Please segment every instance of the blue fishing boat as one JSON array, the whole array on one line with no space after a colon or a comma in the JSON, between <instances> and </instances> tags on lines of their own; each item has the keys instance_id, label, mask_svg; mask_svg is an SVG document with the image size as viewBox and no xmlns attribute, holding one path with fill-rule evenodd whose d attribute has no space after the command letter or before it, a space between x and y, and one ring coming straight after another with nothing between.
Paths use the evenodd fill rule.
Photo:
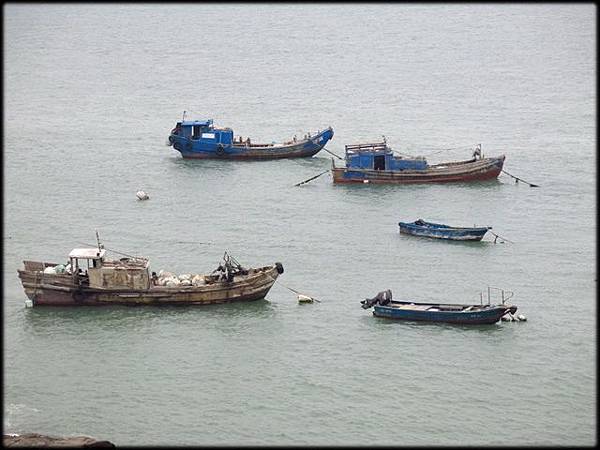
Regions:
<instances>
[{"instance_id":1,"label":"blue fishing boat","mask_svg":"<svg viewBox=\"0 0 600 450\"><path fill-rule=\"evenodd\" d=\"M180 152L183 158L206 159L271 159L305 157L311 157L321 150L333 136L333 129L330 127L313 135L308 133L300 139L295 136L289 140L281 143L253 143L249 137L244 139L240 136L235 137L232 128L218 128L213 126L213 119L207 120L181 121L176 123L168 138L168 145Z\"/></svg>"},{"instance_id":2,"label":"blue fishing boat","mask_svg":"<svg viewBox=\"0 0 600 450\"><path fill-rule=\"evenodd\" d=\"M373 315L379 317L400 320L436 322L463 324L494 324L507 314L516 314L517 306L504 303L513 296L511 291L505 299L505 291L501 290L502 294L502 303L498 305L489 304L489 287L488 290L488 303L483 305L483 299L480 304L457 304L435 303L421 303L409 301L393 301L391 290L382 291L374 298L361 301L363 309L374 308Z\"/></svg>"},{"instance_id":3,"label":"blue fishing boat","mask_svg":"<svg viewBox=\"0 0 600 450\"><path fill-rule=\"evenodd\" d=\"M497 178L503 167L505 156L501 155L497 157L484 157L480 144L476 147L471 159L430 165L424 157L408 157L400 155L395 155L393 150L384 142L345 145L345 167L337 167L332 159L332 174L334 183L368 183L391 184L437 183L482 181Z\"/></svg>"},{"instance_id":4,"label":"blue fishing boat","mask_svg":"<svg viewBox=\"0 0 600 450\"><path fill-rule=\"evenodd\" d=\"M487 231L492 229L492 227L454 227L447 225L437 223L427 222L421 219L410 223L404 222L398 222L400 233L418 236L450 240L473 241L481 241Z\"/></svg>"}]
</instances>

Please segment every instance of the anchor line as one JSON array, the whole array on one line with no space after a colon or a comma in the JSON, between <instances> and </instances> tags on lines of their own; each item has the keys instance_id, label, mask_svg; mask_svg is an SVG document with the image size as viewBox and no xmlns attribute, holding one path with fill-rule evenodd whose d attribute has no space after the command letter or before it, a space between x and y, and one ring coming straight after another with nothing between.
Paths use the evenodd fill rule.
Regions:
<instances>
[{"instance_id":1,"label":"anchor line","mask_svg":"<svg viewBox=\"0 0 600 450\"><path fill-rule=\"evenodd\" d=\"M298 183L294 185L294 187L299 186L313 180L330 171L330 169L329 169L325 171L324 171L319 174L308 179Z\"/></svg>"},{"instance_id":2,"label":"anchor line","mask_svg":"<svg viewBox=\"0 0 600 450\"><path fill-rule=\"evenodd\" d=\"M276 279L271 276L267 274L270 277L276 282L277 282L283 287L298 295L304 295L296 290L285 285ZM320 302L318 303L322 302L313 297L308 296L311 298L315 301Z\"/></svg>"},{"instance_id":3,"label":"anchor line","mask_svg":"<svg viewBox=\"0 0 600 450\"><path fill-rule=\"evenodd\" d=\"M507 239L501 236L500 236L493 232L488 230L492 235L496 236L496 238L500 238L501 239L511 243L515 243L514 242ZM496 239L495 238L494 243L496 242Z\"/></svg>"},{"instance_id":4,"label":"anchor line","mask_svg":"<svg viewBox=\"0 0 600 450\"><path fill-rule=\"evenodd\" d=\"M330 151L325 148L323 148L321 149L327 152L341 160L343 160L343 158L334 153Z\"/></svg>"},{"instance_id":5,"label":"anchor line","mask_svg":"<svg viewBox=\"0 0 600 450\"><path fill-rule=\"evenodd\" d=\"M521 181L527 184L531 187L539 187L539 185L533 184L526 181L511 174L502 169L502 172L510 176L516 180L516 184L517 183L520 181Z\"/></svg>"}]
</instances>

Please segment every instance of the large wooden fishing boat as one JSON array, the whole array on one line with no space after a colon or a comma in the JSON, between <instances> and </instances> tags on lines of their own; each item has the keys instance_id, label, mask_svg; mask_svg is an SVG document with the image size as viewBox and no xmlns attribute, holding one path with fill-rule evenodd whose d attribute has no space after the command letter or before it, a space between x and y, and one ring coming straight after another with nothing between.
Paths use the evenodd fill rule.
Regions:
<instances>
[{"instance_id":1,"label":"large wooden fishing boat","mask_svg":"<svg viewBox=\"0 0 600 450\"><path fill-rule=\"evenodd\" d=\"M395 156L391 148L384 142L350 145L345 145L345 167L337 167L332 159L332 174L334 183L379 183L392 184L466 182L496 179L502 170L505 156L491 157L483 157L480 145L475 150L472 158L468 160L429 165L424 157L411 157Z\"/></svg>"},{"instance_id":2,"label":"large wooden fishing boat","mask_svg":"<svg viewBox=\"0 0 600 450\"><path fill-rule=\"evenodd\" d=\"M471 325L492 324L500 321L503 316L516 314L517 306L504 303L513 296L511 291L505 299L505 291L501 290L503 303L496 305L490 303L490 288L488 288L488 304L483 304L483 292L480 304L421 303L409 301L393 301L391 290L382 291L374 298L361 301L363 309L374 308L373 315L379 317L400 320L438 322Z\"/></svg>"},{"instance_id":3,"label":"large wooden fishing boat","mask_svg":"<svg viewBox=\"0 0 600 450\"><path fill-rule=\"evenodd\" d=\"M283 270L281 263L255 268L244 268L231 256L225 253L222 263L211 274L184 274L177 277L173 274L161 271L159 275L150 271L148 258L132 257L110 260L105 258L106 251L100 243L97 248L74 248L69 255L69 261L66 265L50 262L24 261L24 269L18 269L18 273L31 306L40 305L72 306L121 304L134 305L162 305L169 304L189 305L201 305L239 301L251 301L261 299L265 297Z\"/></svg>"},{"instance_id":4,"label":"large wooden fishing boat","mask_svg":"<svg viewBox=\"0 0 600 450\"><path fill-rule=\"evenodd\" d=\"M213 126L213 119L195 121L184 121L178 122L171 132L168 138L168 145L172 145L174 149L180 152L183 158L198 159L272 159L306 157L311 157L320 151L333 136L333 129L330 127L313 135L309 132L302 138L294 137L282 143L253 143L249 137L244 140L241 136L235 137L231 128L217 128Z\"/></svg>"}]
</instances>

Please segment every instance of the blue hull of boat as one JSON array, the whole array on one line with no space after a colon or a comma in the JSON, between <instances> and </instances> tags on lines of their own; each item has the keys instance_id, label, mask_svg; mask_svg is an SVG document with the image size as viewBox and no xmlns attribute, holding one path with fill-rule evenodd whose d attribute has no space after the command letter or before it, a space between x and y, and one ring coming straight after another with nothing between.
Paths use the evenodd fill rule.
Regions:
<instances>
[{"instance_id":1,"label":"blue hull of boat","mask_svg":"<svg viewBox=\"0 0 600 450\"><path fill-rule=\"evenodd\" d=\"M491 227L451 227L446 225L424 222L425 226L414 223L398 222L400 233L417 236L451 240L474 241L480 241Z\"/></svg>"},{"instance_id":2,"label":"blue hull of boat","mask_svg":"<svg viewBox=\"0 0 600 450\"><path fill-rule=\"evenodd\" d=\"M212 143L208 143L204 140L196 140L181 136L175 135L171 135L170 139L174 148L181 153L182 157L188 159L273 159L307 157L311 157L320 151L332 138L334 133L331 127L311 137L297 142L285 144L254 145L246 145L242 143L232 143L225 145L218 146Z\"/></svg>"},{"instance_id":3,"label":"blue hull of boat","mask_svg":"<svg viewBox=\"0 0 600 450\"><path fill-rule=\"evenodd\" d=\"M492 306L483 310L469 311L435 311L419 310L401 309L388 306L375 305L373 315L379 317L400 320L436 322L463 324L492 324L497 322L510 310L510 306Z\"/></svg>"}]
</instances>

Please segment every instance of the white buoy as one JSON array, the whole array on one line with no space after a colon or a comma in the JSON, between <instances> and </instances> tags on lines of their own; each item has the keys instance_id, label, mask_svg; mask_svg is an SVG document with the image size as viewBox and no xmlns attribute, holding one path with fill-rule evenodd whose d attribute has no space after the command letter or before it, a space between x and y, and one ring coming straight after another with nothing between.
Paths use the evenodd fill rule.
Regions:
<instances>
[{"instance_id":1,"label":"white buoy","mask_svg":"<svg viewBox=\"0 0 600 450\"><path fill-rule=\"evenodd\" d=\"M527 321L526 315L525 317L523 314L520 314L517 316L520 321Z\"/></svg>"},{"instance_id":2,"label":"white buoy","mask_svg":"<svg viewBox=\"0 0 600 450\"><path fill-rule=\"evenodd\" d=\"M147 193L145 191L141 190L136 192L136 195L139 200L145 200L149 199L149 197Z\"/></svg>"},{"instance_id":3,"label":"white buoy","mask_svg":"<svg viewBox=\"0 0 600 450\"><path fill-rule=\"evenodd\" d=\"M368 184L369 182L369 180L363 180L364 185L365 184Z\"/></svg>"},{"instance_id":4,"label":"white buoy","mask_svg":"<svg viewBox=\"0 0 600 450\"><path fill-rule=\"evenodd\" d=\"M315 300L312 297L301 294L299 294L297 295L299 303L311 303Z\"/></svg>"},{"instance_id":5,"label":"white buoy","mask_svg":"<svg viewBox=\"0 0 600 450\"><path fill-rule=\"evenodd\" d=\"M25 302L25 307L28 308L32 308L33 306L33 301L30 299L26 299Z\"/></svg>"}]
</instances>

